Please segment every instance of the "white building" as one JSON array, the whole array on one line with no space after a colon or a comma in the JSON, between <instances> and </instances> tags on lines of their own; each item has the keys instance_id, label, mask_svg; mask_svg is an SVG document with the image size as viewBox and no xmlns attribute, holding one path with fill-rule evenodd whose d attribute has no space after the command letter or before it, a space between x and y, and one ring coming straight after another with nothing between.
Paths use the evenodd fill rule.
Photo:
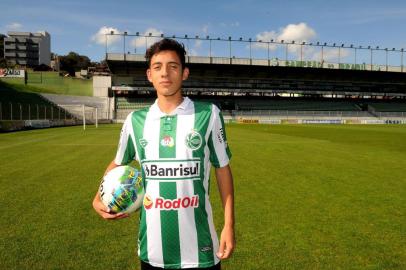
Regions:
<instances>
[{"instance_id":1,"label":"white building","mask_svg":"<svg viewBox=\"0 0 406 270\"><path fill-rule=\"evenodd\" d=\"M51 46L50 37L49 33L43 31L38 33L22 32L8 32L8 36L4 40L4 56L10 63L25 66L37 66L43 64L50 66L51 60Z\"/></svg>"}]
</instances>

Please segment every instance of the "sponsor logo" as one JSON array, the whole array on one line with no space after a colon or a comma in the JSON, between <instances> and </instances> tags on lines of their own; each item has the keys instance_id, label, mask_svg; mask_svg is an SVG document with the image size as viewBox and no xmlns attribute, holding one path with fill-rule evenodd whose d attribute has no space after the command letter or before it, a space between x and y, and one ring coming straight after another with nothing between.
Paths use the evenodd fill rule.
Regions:
<instances>
[{"instance_id":1,"label":"sponsor logo","mask_svg":"<svg viewBox=\"0 0 406 270\"><path fill-rule=\"evenodd\" d=\"M199 195L180 197L182 198L178 198L171 200L172 199L167 199L160 197L158 197L153 200L149 195L145 195L144 200L144 208L147 210L153 209L166 210L173 210L191 208L195 208L199 207Z\"/></svg>"},{"instance_id":2,"label":"sponsor logo","mask_svg":"<svg viewBox=\"0 0 406 270\"><path fill-rule=\"evenodd\" d=\"M202 138L201 134L197 131L196 130L192 130L189 134L187 134L185 139L185 143L188 148L192 150L196 150L200 148L202 144Z\"/></svg>"},{"instance_id":3,"label":"sponsor logo","mask_svg":"<svg viewBox=\"0 0 406 270\"><path fill-rule=\"evenodd\" d=\"M200 176L200 159L191 160L179 161L173 160L175 161L146 161L142 162L142 164L145 174L147 180L153 178L160 179L160 178L172 180L179 179L186 179L195 178Z\"/></svg>"},{"instance_id":4,"label":"sponsor logo","mask_svg":"<svg viewBox=\"0 0 406 270\"><path fill-rule=\"evenodd\" d=\"M221 143L225 142L225 137L223 128L220 128L219 132L217 134L217 138L220 144L223 144Z\"/></svg>"},{"instance_id":5,"label":"sponsor logo","mask_svg":"<svg viewBox=\"0 0 406 270\"><path fill-rule=\"evenodd\" d=\"M25 71L23 70L5 69L0 69L0 77L24 77Z\"/></svg>"},{"instance_id":6,"label":"sponsor logo","mask_svg":"<svg viewBox=\"0 0 406 270\"><path fill-rule=\"evenodd\" d=\"M173 147L174 145L174 139L170 136L164 136L162 140L161 141L161 145L164 147Z\"/></svg>"},{"instance_id":7,"label":"sponsor logo","mask_svg":"<svg viewBox=\"0 0 406 270\"><path fill-rule=\"evenodd\" d=\"M148 143L147 140L143 139L145 138L140 138L142 139L139 139L139 144L140 142L141 147L145 148L146 147Z\"/></svg>"},{"instance_id":8,"label":"sponsor logo","mask_svg":"<svg viewBox=\"0 0 406 270\"><path fill-rule=\"evenodd\" d=\"M152 200L149 195L145 195L144 197L143 204L145 209L147 210L152 208L153 204Z\"/></svg>"}]
</instances>

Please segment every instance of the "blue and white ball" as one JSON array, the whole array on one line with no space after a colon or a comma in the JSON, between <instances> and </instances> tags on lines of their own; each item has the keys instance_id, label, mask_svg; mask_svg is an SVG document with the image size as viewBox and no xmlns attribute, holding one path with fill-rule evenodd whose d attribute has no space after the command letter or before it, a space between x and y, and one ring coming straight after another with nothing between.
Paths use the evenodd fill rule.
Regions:
<instances>
[{"instance_id":1,"label":"blue and white ball","mask_svg":"<svg viewBox=\"0 0 406 270\"><path fill-rule=\"evenodd\" d=\"M117 213L131 213L139 209L142 205L144 194L144 187L140 171L133 167L126 165L124 166L119 166L111 170L104 176L99 189L102 202L111 211Z\"/></svg>"}]
</instances>

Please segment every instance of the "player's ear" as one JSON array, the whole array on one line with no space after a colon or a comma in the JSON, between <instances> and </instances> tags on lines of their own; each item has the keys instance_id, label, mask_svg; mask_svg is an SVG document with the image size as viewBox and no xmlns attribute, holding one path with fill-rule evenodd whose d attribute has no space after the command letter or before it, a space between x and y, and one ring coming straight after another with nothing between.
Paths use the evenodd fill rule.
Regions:
<instances>
[{"instance_id":1,"label":"player's ear","mask_svg":"<svg viewBox=\"0 0 406 270\"><path fill-rule=\"evenodd\" d=\"M146 71L146 73L148 80L152 83L151 75L151 71L149 67Z\"/></svg>"},{"instance_id":2,"label":"player's ear","mask_svg":"<svg viewBox=\"0 0 406 270\"><path fill-rule=\"evenodd\" d=\"M189 69L186 67L183 69L182 80L186 80L188 78L189 74Z\"/></svg>"}]
</instances>

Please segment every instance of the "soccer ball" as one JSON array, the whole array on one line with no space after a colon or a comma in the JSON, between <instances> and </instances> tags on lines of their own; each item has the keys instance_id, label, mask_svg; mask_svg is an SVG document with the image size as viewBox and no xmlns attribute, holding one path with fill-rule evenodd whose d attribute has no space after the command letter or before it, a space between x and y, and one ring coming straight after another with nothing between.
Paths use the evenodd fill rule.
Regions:
<instances>
[{"instance_id":1,"label":"soccer ball","mask_svg":"<svg viewBox=\"0 0 406 270\"><path fill-rule=\"evenodd\" d=\"M130 213L139 209L142 204L144 195L144 190L143 183L140 171L133 167L127 165L123 166L119 166L111 170L104 176L99 189L102 202L111 211L117 213Z\"/></svg>"}]
</instances>

